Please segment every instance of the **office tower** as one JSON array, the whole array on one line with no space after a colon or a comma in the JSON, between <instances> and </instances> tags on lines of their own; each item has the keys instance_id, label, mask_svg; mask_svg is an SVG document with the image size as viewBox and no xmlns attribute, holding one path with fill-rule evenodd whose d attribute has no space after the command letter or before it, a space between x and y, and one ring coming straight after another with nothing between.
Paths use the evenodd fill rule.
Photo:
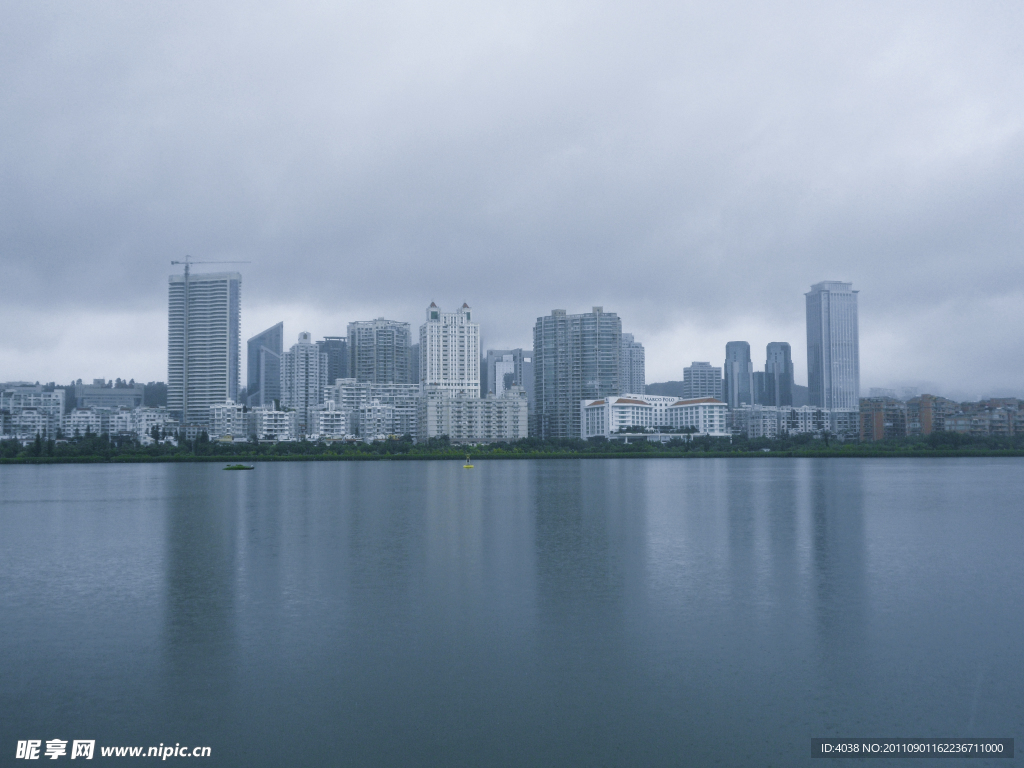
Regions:
<instances>
[{"instance_id":1,"label":"office tower","mask_svg":"<svg viewBox=\"0 0 1024 768\"><path fill-rule=\"evenodd\" d=\"M347 344L347 337L326 336L323 340L315 342L321 352L327 356L327 384L333 384L338 378L349 378L348 370L349 358Z\"/></svg>"},{"instance_id":2,"label":"office tower","mask_svg":"<svg viewBox=\"0 0 1024 768\"><path fill-rule=\"evenodd\" d=\"M759 371L754 371L752 375L753 389L753 403L760 405L769 405L768 400L768 395L766 385L766 376L765 372Z\"/></svg>"},{"instance_id":3,"label":"office tower","mask_svg":"<svg viewBox=\"0 0 1024 768\"><path fill-rule=\"evenodd\" d=\"M581 401L621 394L619 379L622 331L620 318L614 313L605 313L602 307L594 307L591 313L568 316L564 310L553 310L551 315L538 318L534 330L535 416L533 422L536 435L542 438L577 438L581 433L580 421Z\"/></svg>"},{"instance_id":4,"label":"office tower","mask_svg":"<svg viewBox=\"0 0 1024 768\"><path fill-rule=\"evenodd\" d=\"M683 387L682 399L712 398L723 401L722 368L713 366L708 362L692 362L691 366L684 368Z\"/></svg>"},{"instance_id":5,"label":"office tower","mask_svg":"<svg viewBox=\"0 0 1024 768\"><path fill-rule=\"evenodd\" d=\"M770 342L766 348L766 357L765 370L763 376L763 391L762 404L779 407L793 405L793 395L794 373L790 344L785 342Z\"/></svg>"},{"instance_id":6,"label":"office tower","mask_svg":"<svg viewBox=\"0 0 1024 768\"><path fill-rule=\"evenodd\" d=\"M311 424L311 414L323 400L324 389L327 385L327 355L316 345L312 343L311 336L308 332L299 333L298 342L285 352L282 361L282 385L283 389L282 406L296 411L300 434L309 434L308 428Z\"/></svg>"},{"instance_id":7,"label":"office tower","mask_svg":"<svg viewBox=\"0 0 1024 768\"><path fill-rule=\"evenodd\" d=\"M825 281L812 286L806 297L808 382L810 404L830 409L859 410L859 357L857 291L853 291L851 282Z\"/></svg>"},{"instance_id":8,"label":"office tower","mask_svg":"<svg viewBox=\"0 0 1024 768\"><path fill-rule=\"evenodd\" d=\"M168 410L179 415L184 423L204 425L208 422L211 405L218 405L237 398L240 378L240 308L241 276L238 272L190 274L187 265L185 274L169 276Z\"/></svg>"},{"instance_id":9,"label":"office tower","mask_svg":"<svg viewBox=\"0 0 1024 768\"><path fill-rule=\"evenodd\" d=\"M272 405L274 401L281 399L281 358L283 354L283 321L249 339L247 343L247 406L254 407L264 405Z\"/></svg>"},{"instance_id":10,"label":"office tower","mask_svg":"<svg viewBox=\"0 0 1024 768\"><path fill-rule=\"evenodd\" d=\"M623 394L645 394L645 351L642 344L634 340L633 334L622 333L622 346L620 354L620 388Z\"/></svg>"},{"instance_id":11,"label":"office tower","mask_svg":"<svg viewBox=\"0 0 1024 768\"><path fill-rule=\"evenodd\" d=\"M433 301L426 311L426 321L420 328L420 382L423 387L445 391L450 395L463 395L480 398L480 342L479 325L472 322L471 308L465 303L455 312L442 312Z\"/></svg>"},{"instance_id":12,"label":"office tower","mask_svg":"<svg viewBox=\"0 0 1024 768\"><path fill-rule=\"evenodd\" d=\"M348 377L367 383L409 383L409 348L411 341L410 324L380 318L373 320L348 323L348 346L349 362Z\"/></svg>"},{"instance_id":13,"label":"office tower","mask_svg":"<svg viewBox=\"0 0 1024 768\"><path fill-rule=\"evenodd\" d=\"M753 371L749 343L742 341L731 341L726 344L726 353L723 394L725 401L731 409L744 404L748 405L753 404Z\"/></svg>"}]
</instances>

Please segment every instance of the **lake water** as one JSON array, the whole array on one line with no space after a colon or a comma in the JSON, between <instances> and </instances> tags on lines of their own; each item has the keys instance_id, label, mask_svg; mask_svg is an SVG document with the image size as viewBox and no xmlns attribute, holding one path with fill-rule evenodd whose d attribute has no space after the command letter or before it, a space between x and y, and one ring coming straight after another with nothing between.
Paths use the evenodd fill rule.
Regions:
<instances>
[{"instance_id":1,"label":"lake water","mask_svg":"<svg viewBox=\"0 0 1024 768\"><path fill-rule=\"evenodd\" d=\"M0 466L0 764L12 763L17 739L94 739L100 763L131 764L129 758L100 760L100 745L210 745L209 766L474 766L821 765L810 757L811 737L1024 737L1024 459L742 459L481 461L470 471L457 462L268 463L251 472L223 472L218 465ZM1013 764L1004 760L969 760L968 766Z\"/></svg>"}]
</instances>

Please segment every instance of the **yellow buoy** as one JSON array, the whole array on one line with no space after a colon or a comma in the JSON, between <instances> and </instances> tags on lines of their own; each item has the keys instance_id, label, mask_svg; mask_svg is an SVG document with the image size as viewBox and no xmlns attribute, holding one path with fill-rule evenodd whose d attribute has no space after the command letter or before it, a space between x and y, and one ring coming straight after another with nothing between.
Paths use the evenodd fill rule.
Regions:
<instances>
[{"instance_id":1,"label":"yellow buoy","mask_svg":"<svg viewBox=\"0 0 1024 768\"><path fill-rule=\"evenodd\" d=\"M466 457L466 463L464 464L464 468L474 468L474 467L470 462L470 457L468 454Z\"/></svg>"}]
</instances>

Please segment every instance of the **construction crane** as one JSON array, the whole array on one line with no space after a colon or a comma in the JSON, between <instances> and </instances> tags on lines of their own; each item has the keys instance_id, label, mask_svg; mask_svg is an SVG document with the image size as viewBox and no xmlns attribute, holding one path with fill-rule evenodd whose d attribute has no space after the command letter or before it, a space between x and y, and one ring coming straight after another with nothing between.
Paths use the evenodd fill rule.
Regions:
<instances>
[{"instance_id":1,"label":"construction crane","mask_svg":"<svg viewBox=\"0 0 1024 768\"><path fill-rule=\"evenodd\" d=\"M187 426L188 420L189 351L189 288L190 266L194 264L247 264L252 262L239 260L221 261L193 261L190 256L186 255L183 261L172 260L171 265L184 265L184 288L183 319L184 323L183 334L183 367L182 390L182 420Z\"/></svg>"}]
</instances>

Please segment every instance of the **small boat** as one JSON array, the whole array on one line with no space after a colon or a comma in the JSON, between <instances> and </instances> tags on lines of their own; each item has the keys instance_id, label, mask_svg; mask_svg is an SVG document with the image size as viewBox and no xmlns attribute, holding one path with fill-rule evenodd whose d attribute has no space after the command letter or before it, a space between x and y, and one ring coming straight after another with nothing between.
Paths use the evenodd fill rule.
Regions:
<instances>
[{"instance_id":1,"label":"small boat","mask_svg":"<svg viewBox=\"0 0 1024 768\"><path fill-rule=\"evenodd\" d=\"M232 465L228 464L222 469L227 470L252 470L256 467L253 465L236 464Z\"/></svg>"},{"instance_id":2,"label":"small boat","mask_svg":"<svg viewBox=\"0 0 1024 768\"><path fill-rule=\"evenodd\" d=\"M470 457L468 454L466 457L466 463L464 464L464 468L474 468L474 465L470 463Z\"/></svg>"}]
</instances>

